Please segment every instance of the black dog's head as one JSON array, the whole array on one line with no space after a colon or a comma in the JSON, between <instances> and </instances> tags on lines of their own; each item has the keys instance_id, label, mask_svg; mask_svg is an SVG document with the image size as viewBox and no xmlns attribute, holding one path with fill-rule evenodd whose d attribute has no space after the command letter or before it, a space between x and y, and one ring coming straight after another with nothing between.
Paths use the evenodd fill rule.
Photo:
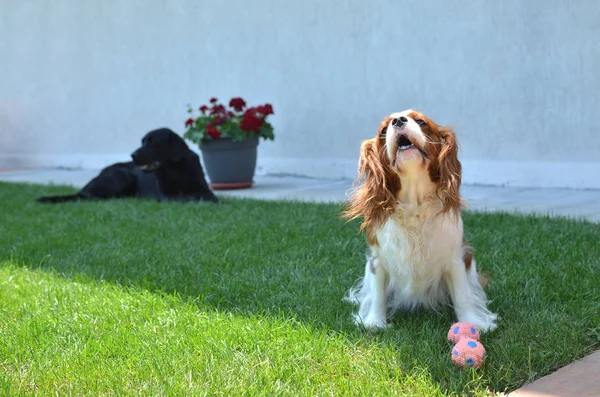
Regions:
<instances>
[{"instance_id":1,"label":"black dog's head","mask_svg":"<svg viewBox=\"0 0 600 397\"><path fill-rule=\"evenodd\" d=\"M152 171L157 169L167 162L176 162L180 160L189 149L184 140L173 131L167 128L160 128L149 132L142 138L142 146L132 153L131 156L135 164L145 171Z\"/></svg>"}]
</instances>

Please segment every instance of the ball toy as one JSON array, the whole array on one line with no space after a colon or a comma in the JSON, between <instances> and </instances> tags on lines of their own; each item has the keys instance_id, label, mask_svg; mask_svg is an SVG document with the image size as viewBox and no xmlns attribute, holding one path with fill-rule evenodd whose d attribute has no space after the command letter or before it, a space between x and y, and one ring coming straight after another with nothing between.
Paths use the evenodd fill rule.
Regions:
<instances>
[{"instance_id":1,"label":"ball toy","mask_svg":"<svg viewBox=\"0 0 600 397\"><path fill-rule=\"evenodd\" d=\"M452 349L451 356L452 361L459 366L464 367L468 367L479 368L485 360L486 354L485 348L483 346L479 341L469 338L461 338Z\"/></svg>"},{"instance_id":2,"label":"ball toy","mask_svg":"<svg viewBox=\"0 0 600 397\"><path fill-rule=\"evenodd\" d=\"M480 339L480 333L478 329L472 324L468 322L458 322L453 324L448 333L447 339L453 343L457 343L463 338L470 338L479 341Z\"/></svg>"}]
</instances>

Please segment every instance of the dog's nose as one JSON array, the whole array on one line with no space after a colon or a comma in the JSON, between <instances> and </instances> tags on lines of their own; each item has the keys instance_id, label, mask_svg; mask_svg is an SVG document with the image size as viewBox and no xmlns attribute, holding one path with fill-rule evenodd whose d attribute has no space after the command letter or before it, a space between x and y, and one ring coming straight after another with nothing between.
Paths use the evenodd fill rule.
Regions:
<instances>
[{"instance_id":1,"label":"dog's nose","mask_svg":"<svg viewBox=\"0 0 600 397\"><path fill-rule=\"evenodd\" d=\"M137 164L139 160L139 155L136 150L136 152L131 153L131 157L133 161L133 162Z\"/></svg>"},{"instance_id":2,"label":"dog's nose","mask_svg":"<svg viewBox=\"0 0 600 397\"><path fill-rule=\"evenodd\" d=\"M401 116L398 118L394 118L392 121L392 125L398 127L400 127L404 125L408 120L405 116Z\"/></svg>"}]
</instances>

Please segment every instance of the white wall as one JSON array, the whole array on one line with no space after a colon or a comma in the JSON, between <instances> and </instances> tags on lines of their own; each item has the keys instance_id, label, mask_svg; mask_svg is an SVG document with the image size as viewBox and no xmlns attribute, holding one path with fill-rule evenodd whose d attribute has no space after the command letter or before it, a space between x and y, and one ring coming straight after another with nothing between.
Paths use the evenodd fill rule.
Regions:
<instances>
[{"instance_id":1,"label":"white wall","mask_svg":"<svg viewBox=\"0 0 600 397\"><path fill-rule=\"evenodd\" d=\"M187 102L198 106L212 96L224 99L240 95L253 104L271 102L275 109L276 142L260 144L260 172L287 173L331 177L354 177L360 140L373 136L381 119L388 113L407 108L419 109L441 124L451 124L459 135L466 182L538 186L600 187L600 147L598 113L600 103L600 3L595 0L482 1L478 0L383 1L345 0L108 0L96 1L0 0L0 166L71 166L100 167L113 160L125 160L147 130L166 125L182 134Z\"/></svg>"}]
</instances>

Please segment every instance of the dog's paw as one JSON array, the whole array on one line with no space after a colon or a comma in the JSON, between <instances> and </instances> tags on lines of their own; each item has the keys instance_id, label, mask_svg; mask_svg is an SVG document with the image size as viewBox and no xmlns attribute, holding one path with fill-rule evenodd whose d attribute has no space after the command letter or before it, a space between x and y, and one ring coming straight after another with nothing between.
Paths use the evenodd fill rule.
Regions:
<instances>
[{"instance_id":1,"label":"dog's paw","mask_svg":"<svg viewBox=\"0 0 600 397\"><path fill-rule=\"evenodd\" d=\"M490 312L479 314L478 316L473 313L465 315L459 316L458 320L462 322L468 322L474 324L478 328L481 333L490 332L497 328L497 315Z\"/></svg>"},{"instance_id":2,"label":"dog's paw","mask_svg":"<svg viewBox=\"0 0 600 397\"><path fill-rule=\"evenodd\" d=\"M362 326L366 329L370 331L375 331L385 329L389 327L390 325L385 318L383 318L371 315L369 315L364 318L357 316L355 318L355 323L360 326Z\"/></svg>"},{"instance_id":3,"label":"dog's paw","mask_svg":"<svg viewBox=\"0 0 600 397\"><path fill-rule=\"evenodd\" d=\"M481 332L488 332L492 331L497 328L497 315L493 313L490 313L487 317L486 319L479 328Z\"/></svg>"}]
</instances>

